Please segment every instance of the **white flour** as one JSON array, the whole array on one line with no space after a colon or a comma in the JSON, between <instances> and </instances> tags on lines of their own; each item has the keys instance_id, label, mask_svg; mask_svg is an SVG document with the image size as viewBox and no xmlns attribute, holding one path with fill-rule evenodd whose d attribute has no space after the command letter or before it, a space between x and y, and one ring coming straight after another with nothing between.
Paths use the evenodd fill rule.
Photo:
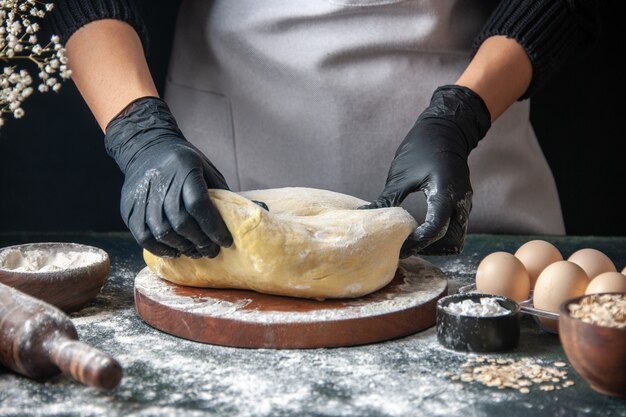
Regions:
<instances>
[{"instance_id":1,"label":"white flour","mask_svg":"<svg viewBox=\"0 0 626 417\"><path fill-rule=\"evenodd\" d=\"M102 256L95 252L83 251L74 251L31 249L26 250L13 249L0 253L0 268L8 269L18 272L50 272L82 267L87 266L102 260Z\"/></svg>"},{"instance_id":2,"label":"white flour","mask_svg":"<svg viewBox=\"0 0 626 417\"><path fill-rule=\"evenodd\" d=\"M467 316L489 317L499 316L511 313L511 311L503 307L493 298L484 297L478 302L468 299L455 303L451 303L444 307L447 312Z\"/></svg>"},{"instance_id":3,"label":"white flour","mask_svg":"<svg viewBox=\"0 0 626 417\"><path fill-rule=\"evenodd\" d=\"M71 315L81 339L114 356L124 366L124 376L120 387L111 393L83 386L62 376L40 383L20 377L0 367L0 417L54 417L58 416L95 417L284 417L288 416L311 417L482 417L490 415L606 417L626 417L623 401L593 393L574 372L571 378L577 384L568 390L548 393L539 391L524 395L515 390L485 387L477 383L455 383L445 376L445 372L457 372L468 358L467 354L443 348L437 341L435 327L408 337L382 343L346 348L285 350L228 348L184 340L159 331L143 323L133 308L133 285L135 276L145 266L138 248L125 237L107 237L106 248L112 258L112 272L101 294L87 306ZM566 360L558 338L543 334L530 319L524 319L519 349L486 357L519 360L524 357L550 362ZM443 257L437 262L451 278L451 287L472 284L475 270L483 256L469 253L460 261L455 257Z\"/></svg>"}]
</instances>

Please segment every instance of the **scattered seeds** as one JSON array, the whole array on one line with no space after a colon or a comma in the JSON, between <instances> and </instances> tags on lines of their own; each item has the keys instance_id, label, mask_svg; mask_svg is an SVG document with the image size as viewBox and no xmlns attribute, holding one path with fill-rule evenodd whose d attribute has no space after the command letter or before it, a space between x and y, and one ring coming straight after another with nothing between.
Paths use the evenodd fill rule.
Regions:
<instances>
[{"instance_id":1,"label":"scattered seeds","mask_svg":"<svg viewBox=\"0 0 626 417\"><path fill-rule=\"evenodd\" d=\"M568 374L565 368L567 364L559 361L547 366L541 361L525 358L517 361L509 358L487 358L478 356L471 357L462 365L460 370L455 373L445 372L446 376L453 381L472 382L478 382L486 386L501 389L515 389L524 394L529 393L532 386L536 384L541 391L551 391L574 385L573 381L567 380Z\"/></svg>"}]
</instances>

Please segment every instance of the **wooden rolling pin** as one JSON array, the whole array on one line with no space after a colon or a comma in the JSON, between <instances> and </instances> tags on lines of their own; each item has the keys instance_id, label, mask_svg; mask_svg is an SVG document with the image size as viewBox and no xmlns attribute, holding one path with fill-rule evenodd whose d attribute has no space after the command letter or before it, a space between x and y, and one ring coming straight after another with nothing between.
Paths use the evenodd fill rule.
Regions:
<instances>
[{"instance_id":1,"label":"wooden rolling pin","mask_svg":"<svg viewBox=\"0 0 626 417\"><path fill-rule=\"evenodd\" d=\"M76 329L68 316L55 307L10 287L0 283L0 363L18 373L38 380L54 376L61 372L71 378L84 384L105 389L114 389L119 383L122 376L122 368L114 358L78 340Z\"/></svg>"}]
</instances>

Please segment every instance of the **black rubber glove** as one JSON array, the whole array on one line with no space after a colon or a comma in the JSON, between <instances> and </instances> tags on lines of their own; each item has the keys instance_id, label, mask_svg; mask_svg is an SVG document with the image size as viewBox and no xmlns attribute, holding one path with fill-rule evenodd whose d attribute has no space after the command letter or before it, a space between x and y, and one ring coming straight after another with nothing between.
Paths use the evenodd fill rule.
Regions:
<instances>
[{"instance_id":1,"label":"black rubber glove","mask_svg":"<svg viewBox=\"0 0 626 417\"><path fill-rule=\"evenodd\" d=\"M400 205L409 194L418 191L423 191L427 198L427 213L425 221L409 237L402 247L401 257L417 254L432 255L457 254L461 252L467 230L469 214L471 209L472 191L467 160L470 152L484 136L490 127L490 114L484 102L476 93L465 87L451 85L438 88L432 96L430 105L421 115L398 149L389 171L385 188L377 200L364 208L380 208Z\"/></svg>"},{"instance_id":2,"label":"black rubber glove","mask_svg":"<svg viewBox=\"0 0 626 417\"><path fill-rule=\"evenodd\" d=\"M201 256L214 257L219 253L220 248L232 245L232 236L209 197L207 188L228 189L225 179L212 163L196 148L185 139L165 102L155 97L144 97L131 103L109 123L106 130L105 145L108 154L114 158L125 176L121 197L121 213L124 221L139 244L154 254L163 257L175 257L181 254L196 258Z\"/></svg>"}]
</instances>

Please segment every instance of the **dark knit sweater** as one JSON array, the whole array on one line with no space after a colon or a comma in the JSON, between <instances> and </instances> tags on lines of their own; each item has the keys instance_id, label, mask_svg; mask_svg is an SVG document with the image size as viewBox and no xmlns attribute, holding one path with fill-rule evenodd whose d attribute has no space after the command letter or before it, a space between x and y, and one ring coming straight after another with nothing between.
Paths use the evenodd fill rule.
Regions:
<instances>
[{"instance_id":1,"label":"dark knit sweater","mask_svg":"<svg viewBox=\"0 0 626 417\"><path fill-rule=\"evenodd\" d=\"M516 40L527 52L533 67L533 78L528 89L520 99L529 97L551 78L560 67L573 57L588 49L595 41L599 28L598 16L594 0L502 0L498 5L475 40L473 49L474 53L486 38L496 35L502 35ZM129 23L140 35L145 47L147 43L147 34L142 20L137 10L134 0L55 0L55 8L49 17L53 32L60 36L63 43L78 29L91 21L108 18L116 19Z\"/></svg>"}]
</instances>

